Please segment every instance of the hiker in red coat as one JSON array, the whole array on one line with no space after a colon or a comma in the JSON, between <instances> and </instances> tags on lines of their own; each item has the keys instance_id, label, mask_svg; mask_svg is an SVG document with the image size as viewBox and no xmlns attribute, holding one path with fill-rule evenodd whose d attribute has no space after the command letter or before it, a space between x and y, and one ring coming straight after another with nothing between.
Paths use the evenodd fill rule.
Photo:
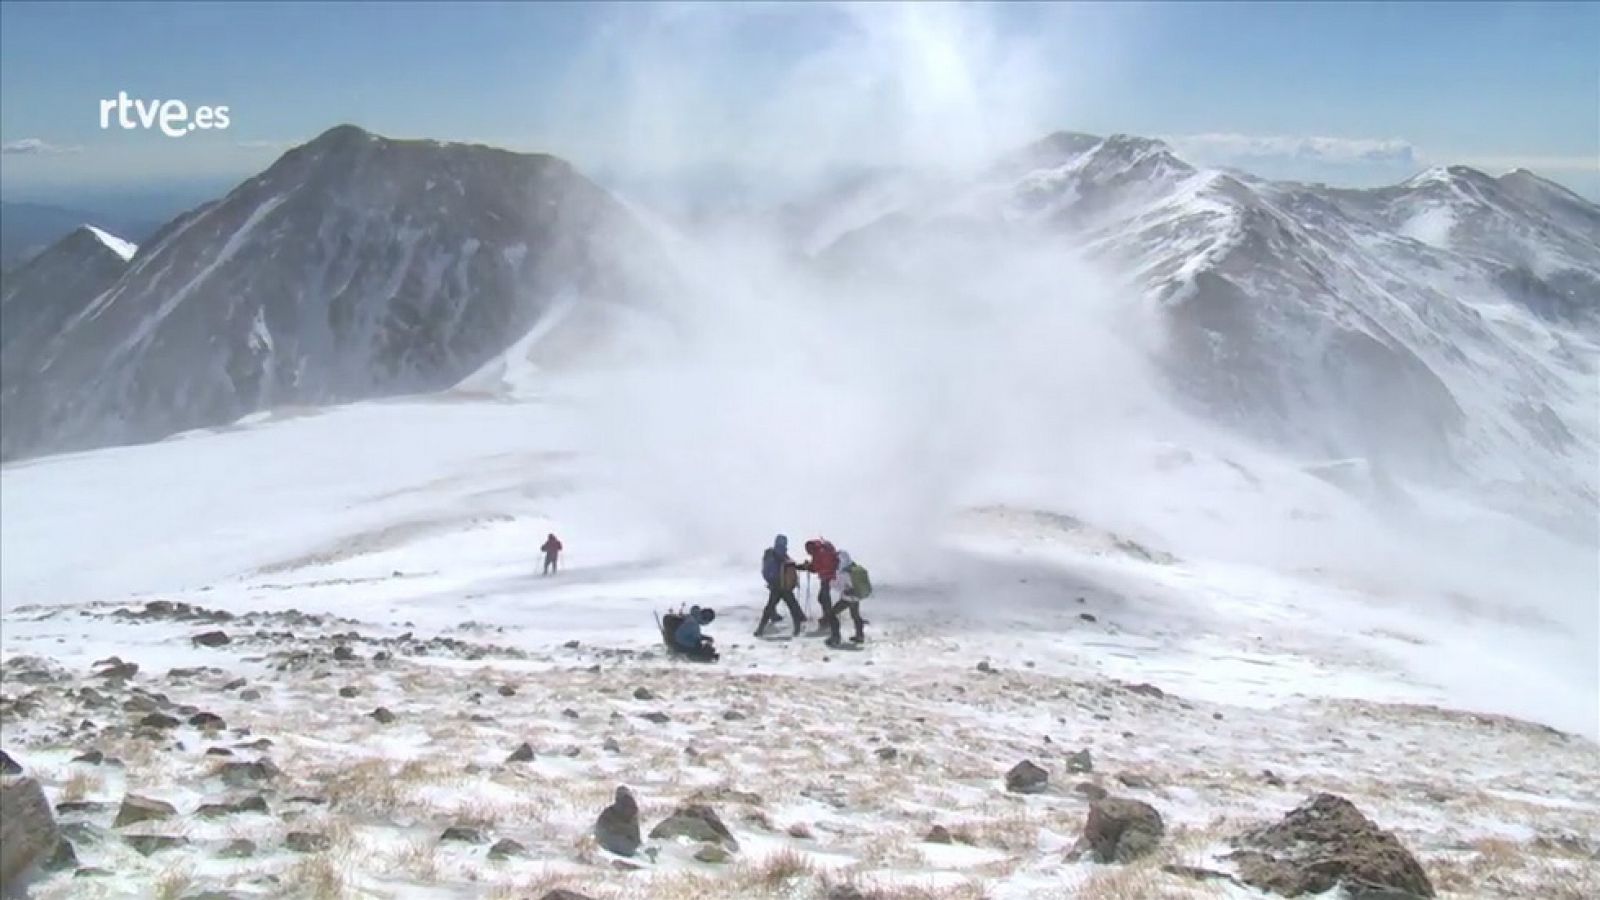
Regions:
<instances>
[{"instance_id":1,"label":"hiker in red coat","mask_svg":"<svg viewBox=\"0 0 1600 900\"><path fill-rule=\"evenodd\" d=\"M809 557L808 561L798 564L797 569L815 573L818 577L820 585L818 598L822 614L818 633L832 630L832 603L831 586L837 575L839 563L838 553L833 544L823 537L805 541L804 547Z\"/></svg>"},{"instance_id":2,"label":"hiker in red coat","mask_svg":"<svg viewBox=\"0 0 1600 900\"><path fill-rule=\"evenodd\" d=\"M548 575L557 571L558 563L558 557L563 548L561 541L551 532L541 548L544 554L543 574Z\"/></svg>"}]
</instances>

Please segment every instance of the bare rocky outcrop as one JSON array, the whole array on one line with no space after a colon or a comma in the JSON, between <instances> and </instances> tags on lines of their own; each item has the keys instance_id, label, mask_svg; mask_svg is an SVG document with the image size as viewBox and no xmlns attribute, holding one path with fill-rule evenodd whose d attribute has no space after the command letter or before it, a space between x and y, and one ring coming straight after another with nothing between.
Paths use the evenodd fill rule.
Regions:
<instances>
[{"instance_id":1,"label":"bare rocky outcrop","mask_svg":"<svg viewBox=\"0 0 1600 900\"><path fill-rule=\"evenodd\" d=\"M1392 833L1383 830L1343 797L1327 793L1316 795L1276 823L1241 835L1234 843L1242 848L1226 857L1236 865L1240 880L1256 888L1290 897L1323 893L1340 886L1348 891L1369 896L1386 891L1425 897L1435 897L1434 888L1420 864Z\"/></svg>"},{"instance_id":2,"label":"bare rocky outcrop","mask_svg":"<svg viewBox=\"0 0 1600 900\"><path fill-rule=\"evenodd\" d=\"M27 777L7 776L0 780L0 891L8 891L36 864L42 862L57 848L60 838L52 812L38 781Z\"/></svg>"},{"instance_id":3,"label":"bare rocky outcrop","mask_svg":"<svg viewBox=\"0 0 1600 900\"><path fill-rule=\"evenodd\" d=\"M668 817L654 827L649 834L652 839L667 839L684 838L703 843L718 844L731 851L737 851L740 845L714 810L706 804L691 804L678 808Z\"/></svg>"},{"instance_id":4,"label":"bare rocky outcrop","mask_svg":"<svg viewBox=\"0 0 1600 900\"><path fill-rule=\"evenodd\" d=\"M621 856L631 856L638 851L641 843L638 805L632 793L625 787L619 786L615 792L613 803L606 807L598 816L593 829L593 835L603 849Z\"/></svg>"},{"instance_id":5,"label":"bare rocky outcrop","mask_svg":"<svg viewBox=\"0 0 1600 900\"><path fill-rule=\"evenodd\" d=\"M1158 845L1164 833L1164 823L1159 813L1147 803L1123 798L1110 797L1092 803L1080 839L1071 854L1086 857L1102 863L1127 863L1152 852Z\"/></svg>"}]
</instances>

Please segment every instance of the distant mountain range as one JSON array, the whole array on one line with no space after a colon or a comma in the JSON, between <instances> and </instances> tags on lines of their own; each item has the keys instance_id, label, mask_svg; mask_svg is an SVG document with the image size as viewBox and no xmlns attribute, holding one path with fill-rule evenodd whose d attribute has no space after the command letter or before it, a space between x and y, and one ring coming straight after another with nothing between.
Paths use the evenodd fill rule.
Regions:
<instances>
[{"instance_id":1,"label":"distant mountain range","mask_svg":"<svg viewBox=\"0 0 1600 900\"><path fill-rule=\"evenodd\" d=\"M1019 150L974 179L934 179L903 171L873 171L782 210L778 219L799 258L822 271L893 275L895 246L935 231L1052 240L1128 274L1137 298L1159 310L1168 337L1160 364L1178 395L1208 417L1278 446L1318 458L1363 457L1400 472L1453 473L1542 510L1591 517L1597 504L1594 465L1600 442L1600 207L1526 171L1494 177L1468 168L1433 169L1396 186L1363 191L1272 181L1191 166L1159 140L1063 132ZM163 226L124 261L115 242L80 229L5 277L1 453L6 458L156 438L283 404L319 404L451 387L551 323L550 312L570 300L586 306L653 296L670 273L658 226L557 158L468 145L389 140L343 125L288 153L263 173Z\"/></svg>"}]
</instances>

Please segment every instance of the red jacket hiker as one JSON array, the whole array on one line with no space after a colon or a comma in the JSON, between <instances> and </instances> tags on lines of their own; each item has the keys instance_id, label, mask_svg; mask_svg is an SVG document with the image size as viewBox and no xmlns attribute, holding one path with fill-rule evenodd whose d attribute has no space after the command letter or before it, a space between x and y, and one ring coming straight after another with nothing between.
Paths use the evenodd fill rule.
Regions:
<instances>
[{"instance_id":1,"label":"red jacket hiker","mask_svg":"<svg viewBox=\"0 0 1600 900\"><path fill-rule=\"evenodd\" d=\"M825 539L818 538L806 541L804 547L810 559L797 567L802 570L814 572L824 584L830 583L836 576L839 562L837 552L833 545Z\"/></svg>"}]
</instances>

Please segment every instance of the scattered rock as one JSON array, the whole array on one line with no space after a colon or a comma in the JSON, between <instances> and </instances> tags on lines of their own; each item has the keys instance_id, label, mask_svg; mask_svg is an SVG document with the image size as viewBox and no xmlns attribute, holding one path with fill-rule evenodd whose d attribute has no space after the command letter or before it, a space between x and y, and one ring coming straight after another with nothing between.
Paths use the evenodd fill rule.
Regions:
<instances>
[{"instance_id":1,"label":"scattered rock","mask_svg":"<svg viewBox=\"0 0 1600 900\"><path fill-rule=\"evenodd\" d=\"M498 694L503 697L510 697L516 695L517 691L515 687L511 685L501 685L497 690Z\"/></svg>"},{"instance_id":2,"label":"scattered rock","mask_svg":"<svg viewBox=\"0 0 1600 900\"><path fill-rule=\"evenodd\" d=\"M1238 880L1230 874L1214 870L1193 866L1169 864L1162 867L1162 871L1177 876L1202 881L1220 880L1235 884L1239 884Z\"/></svg>"},{"instance_id":3,"label":"scattered rock","mask_svg":"<svg viewBox=\"0 0 1600 900\"><path fill-rule=\"evenodd\" d=\"M483 844L487 840L478 829L464 826L451 826L442 833L439 839L441 843L450 842L476 844Z\"/></svg>"},{"instance_id":4,"label":"scattered rock","mask_svg":"<svg viewBox=\"0 0 1600 900\"><path fill-rule=\"evenodd\" d=\"M368 715L379 723L385 725L393 723L397 717L385 707L379 707Z\"/></svg>"},{"instance_id":5,"label":"scattered rock","mask_svg":"<svg viewBox=\"0 0 1600 900\"><path fill-rule=\"evenodd\" d=\"M534 760L535 753L531 745L525 742L518 746L507 758L507 762L528 762Z\"/></svg>"},{"instance_id":6,"label":"scattered rock","mask_svg":"<svg viewBox=\"0 0 1600 900\"><path fill-rule=\"evenodd\" d=\"M285 847L293 851L303 853L310 853L324 851L330 848L332 843L329 837L321 833L307 832L290 832L285 839Z\"/></svg>"},{"instance_id":7,"label":"scattered rock","mask_svg":"<svg viewBox=\"0 0 1600 900\"><path fill-rule=\"evenodd\" d=\"M1092 803L1085 823L1083 833L1072 852L1076 854L1087 854L1100 863L1126 863L1145 855L1156 849L1164 832L1164 824L1158 812L1148 804L1139 801L1120 798L1109 798Z\"/></svg>"},{"instance_id":8,"label":"scattered rock","mask_svg":"<svg viewBox=\"0 0 1600 900\"><path fill-rule=\"evenodd\" d=\"M887 762L893 761L897 759L899 755L898 748L891 746L879 747L874 754L881 760Z\"/></svg>"},{"instance_id":9,"label":"scattered rock","mask_svg":"<svg viewBox=\"0 0 1600 900\"><path fill-rule=\"evenodd\" d=\"M147 856L166 850L181 848L189 844L188 839L180 836L150 835L125 835L122 840L142 855Z\"/></svg>"},{"instance_id":10,"label":"scattered rock","mask_svg":"<svg viewBox=\"0 0 1600 900\"><path fill-rule=\"evenodd\" d=\"M92 673L95 677L111 681L126 681L132 679L139 670L138 663L124 662L115 657L96 663L96 667L104 663L106 667Z\"/></svg>"},{"instance_id":11,"label":"scattered rock","mask_svg":"<svg viewBox=\"0 0 1600 900\"><path fill-rule=\"evenodd\" d=\"M1076 792L1086 797L1091 801L1103 800L1108 796L1108 792L1102 787L1091 782L1082 782L1075 785L1073 789Z\"/></svg>"},{"instance_id":12,"label":"scattered rock","mask_svg":"<svg viewBox=\"0 0 1600 900\"><path fill-rule=\"evenodd\" d=\"M255 762L230 762L222 764L219 773L225 784L234 787L250 787L276 778L282 773L269 759Z\"/></svg>"},{"instance_id":13,"label":"scattered rock","mask_svg":"<svg viewBox=\"0 0 1600 900\"><path fill-rule=\"evenodd\" d=\"M359 695L360 691L356 686L346 686L340 688L338 692L339 696L343 698L353 698Z\"/></svg>"},{"instance_id":14,"label":"scattered rock","mask_svg":"<svg viewBox=\"0 0 1600 900\"><path fill-rule=\"evenodd\" d=\"M616 739L608 737L603 743L602 748L605 751L611 753L620 753L621 749L620 745Z\"/></svg>"},{"instance_id":15,"label":"scattered rock","mask_svg":"<svg viewBox=\"0 0 1600 900\"><path fill-rule=\"evenodd\" d=\"M1088 623L1096 623L1097 619L1095 616L1089 613L1080 613L1078 617L1081 620Z\"/></svg>"},{"instance_id":16,"label":"scattered rock","mask_svg":"<svg viewBox=\"0 0 1600 900\"><path fill-rule=\"evenodd\" d=\"M731 854L722 844L709 843L704 845L694 854L694 858L701 862L711 864L721 864L727 862Z\"/></svg>"},{"instance_id":17,"label":"scattered rock","mask_svg":"<svg viewBox=\"0 0 1600 900\"><path fill-rule=\"evenodd\" d=\"M177 727L181 724L178 719L162 713L149 713L138 721L139 727L163 730L169 730Z\"/></svg>"},{"instance_id":18,"label":"scattered rock","mask_svg":"<svg viewBox=\"0 0 1600 900\"><path fill-rule=\"evenodd\" d=\"M991 665L988 661L980 661L976 667L976 671L987 674L995 674L996 670Z\"/></svg>"},{"instance_id":19,"label":"scattered rock","mask_svg":"<svg viewBox=\"0 0 1600 900\"><path fill-rule=\"evenodd\" d=\"M488 852L488 858L492 860L501 860L526 855L526 847L514 840L508 839L501 839L492 846Z\"/></svg>"},{"instance_id":20,"label":"scattered rock","mask_svg":"<svg viewBox=\"0 0 1600 900\"><path fill-rule=\"evenodd\" d=\"M56 804L55 811L60 816L75 815L81 813L85 815L97 815L107 812L115 808L115 804L93 801L63 801Z\"/></svg>"},{"instance_id":21,"label":"scattered rock","mask_svg":"<svg viewBox=\"0 0 1600 900\"><path fill-rule=\"evenodd\" d=\"M1166 696L1164 691L1154 685L1146 684L1137 684L1124 687L1128 692L1139 695L1158 699L1162 699Z\"/></svg>"},{"instance_id":22,"label":"scattered rock","mask_svg":"<svg viewBox=\"0 0 1600 900\"><path fill-rule=\"evenodd\" d=\"M1093 772L1093 760L1091 752L1087 749L1082 749L1067 756L1066 765L1068 772L1076 774L1085 774Z\"/></svg>"},{"instance_id":23,"label":"scattered rock","mask_svg":"<svg viewBox=\"0 0 1600 900\"><path fill-rule=\"evenodd\" d=\"M1006 775L1005 780L1006 790L1016 793L1033 794L1044 792L1048 784L1048 773L1027 759L1015 765Z\"/></svg>"},{"instance_id":24,"label":"scattered rock","mask_svg":"<svg viewBox=\"0 0 1600 900\"><path fill-rule=\"evenodd\" d=\"M39 781L25 777L7 777L0 785L0 891L9 891L18 876L55 849L60 837L49 805Z\"/></svg>"},{"instance_id":25,"label":"scattered rock","mask_svg":"<svg viewBox=\"0 0 1600 900\"><path fill-rule=\"evenodd\" d=\"M113 826L119 828L140 822L164 820L176 815L176 809L170 804L162 801L130 794L124 797Z\"/></svg>"},{"instance_id":26,"label":"scattered rock","mask_svg":"<svg viewBox=\"0 0 1600 900\"><path fill-rule=\"evenodd\" d=\"M810 840L814 839L814 834L811 828L805 823L793 823L785 832L791 837L802 840Z\"/></svg>"},{"instance_id":27,"label":"scattered rock","mask_svg":"<svg viewBox=\"0 0 1600 900\"><path fill-rule=\"evenodd\" d=\"M248 683L246 679L242 678L237 678L228 682L222 686L222 690L226 692L236 690L243 687Z\"/></svg>"},{"instance_id":28,"label":"scattered rock","mask_svg":"<svg viewBox=\"0 0 1600 900\"><path fill-rule=\"evenodd\" d=\"M270 810L263 795L257 794L238 800L203 804L196 810L195 815L202 818L217 818L231 815L251 813L269 814Z\"/></svg>"},{"instance_id":29,"label":"scattered rock","mask_svg":"<svg viewBox=\"0 0 1600 900\"><path fill-rule=\"evenodd\" d=\"M0 749L0 775L20 775L23 771L22 767L8 754Z\"/></svg>"},{"instance_id":30,"label":"scattered rock","mask_svg":"<svg viewBox=\"0 0 1600 900\"><path fill-rule=\"evenodd\" d=\"M96 750L91 750L73 758L72 762L79 762L94 765L100 765L104 763L105 759L103 752Z\"/></svg>"},{"instance_id":31,"label":"scattered rock","mask_svg":"<svg viewBox=\"0 0 1600 900\"><path fill-rule=\"evenodd\" d=\"M569 708L563 709L561 715L566 718L576 720L580 718L580 714L575 710Z\"/></svg>"},{"instance_id":32,"label":"scattered rock","mask_svg":"<svg viewBox=\"0 0 1600 900\"><path fill-rule=\"evenodd\" d=\"M261 691L254 689L247 689L240 692L239 697L241 701L251 702L260 700L262 696Z\"/></svg>"},{"instance_id":33,"label":"scattered rock","mask_svg":"<svg viewBox=\"0 0 1600 900\"><path fill-rule=\"evenodd\" d=\"M1119 773L1116 777L1121 784L1129 788L1140 790L1153 790L1155 786L1154 782L1147 776L1134 773Z\"/></svg>"},{"instance_id":34,"label":"scattered rock","mask_svg":"<svg viewBox=\"0 0 1600 900\"><path fill-rule=\"evenodd\" d=\"M928 843L943 844L950 844L954 841L948 829L941 825L934 825L923 840Z\"/></svg>"},{"instance_id":35,"label":"scattered rock","mask_svg":"<svg viewBox=\"0 0 1600 900\"><path fill-rule=\"evenodd\" d=\"M209 712L200 712L193 715L187 720L189 725L204 730L221 730L226 727L226 723L221 717Z\"/></svg>"},{"instance_id":36,"label":"scattered rock","mask_svg":"<svg viewBox=\"0 0 1600 900\"><path fill-rule=\"evenodd\" d=\"M646 687L637 687L633 693L633 697L638 700L645 701L649 701L658 699L658 697Z\"/></svg>"},{"instance_id":37,"label":"scattered rock","mask_svg":"<svg viewBox=\"0 0 1600 900\"><path fill-rule=\"evenodd\" d=\"M747 717L744 713L737 710L728 710L723 713L722 717L724 721L744 721Z\"/></svg>"},{"instance_id":38,"label":"scattered rock","mask_svg":"<svg viewBox=\"0 0 1600 900\"><path fill-rule=\"evenodd\" d=\"M1271 769L1263 770L1261 777L1263 782L1272 787L1279 788L1285 787L1285 781L1279 776L1275 774Z\"/></svg>"},{"instance_id":39,"label":"scattered rock","mask_svg":"<svg viewBox=\"0 0 1600 900\"><path fill-rule=\"evenodd\" d=\"M705 804L689 804L678 808L668 817L654 827L648 835L653 839L667 839L684 838L703 843L719 843L731 851L738 851L738 842L712 808Z\"/></svg>"},{"instance_id":40,"label":"scattered rock","mask_svg":"<svg viewBox=\"0 0 1600 900\"><path fill-rule=\"evenodd\" d=\"M581 645L579 641L575 640L569 640L563 645L565 649L578 649Z\"/></svg>"},{"instance_id":41,"label":"scattered rock","mask_svg":"<svg viewBox=\"0 0 1600 900\"><path fill-rule=\"evenodd\" d=\"M588 896L574 891L563 889L556 889L548 892L538 900L594 900L594 898Z\"/></svg>"},{"instance_id":42,"label":"scattered rock","mask_svg":"<svg viewBox=\"0 0 1600 900\"><path fill-rule=\"evenodd\" d=\"M224 632L218 630L202 633L193 637L191 642L197 646L213 648L223 646L231 643L231 638Z\"/></svg>"},{"instance_id":43,"label":"scattered rock","mask_svg":"<svg viewBox=\"0 0 1600 900\"><path fill-rule=\"evenodd\" d=\"M1340 885L1357 896L1362 891L1399 891L1423 897L1435 897L1434 887L1420 864L1392 833L1382 830L1345 798L1325 793L1314 796L1275 824L1245 833L1234 841L1242 849L1224 857L1234 862L1240 880L1259 889L1289 896L1324 893Z\"/></svg>"},{"instance_id":44,"label":"scattered rock","mask_svg":"<svg viewBox=\"0 0 1600 900\"><path fill-rule=\"evenodd\" d=\"M256 850L256 845L248 839L236 839L231 841L217 853L217 857L223 859L238 859L254 857Z\"/></svg>"},{"instance_id":45,"label":"scattered rock","mask_svg":"<svg viewBox=\"0 0 1600 900\"><path fill-rule=\"evenodd\" d=\"M54 852L43 864L44 869L51 872L59 872L77 868L80 864L74 847L69 840L62 838L57 841Z\"/></svg>"},{"instance_id":46,"label":"scattered rock","mask_svg":"<svg viewBox=\"0 0 1600 900\"><path fill-rule=\"evenodd\" d=\"M626 857L634 855L641 845L638 805L632 793L625 787L619 786L616 790L613 803L605 808L598 816L593 828L593 835L602 848L617 855Z\"/></svg>"},{"instance_id":47,"label":"scattered rock","mask_svg":"<svg viewBox=\"0 0 1600 900\"><path fill-rule=\"evenodd\" d=\"M664 724L671 721L670 716L661 712L651 712L641 716L642 719L657 724Z\"/></svg>"}]
</instances>

